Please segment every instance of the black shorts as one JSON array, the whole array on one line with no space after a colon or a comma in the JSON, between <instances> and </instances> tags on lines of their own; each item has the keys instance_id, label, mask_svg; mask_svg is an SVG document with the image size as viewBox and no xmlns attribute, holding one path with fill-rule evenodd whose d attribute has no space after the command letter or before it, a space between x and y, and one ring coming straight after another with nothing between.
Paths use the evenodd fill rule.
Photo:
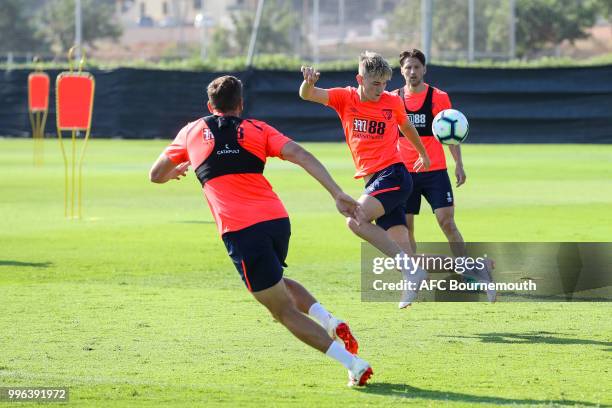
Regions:
<instances>
[{"instance_id":1,"label":"black shorts","mask_svg":"<svg viewBox=\"0 0 612 408\"><path fill-rule=\"evenodd\" d=\"M396 225L405 225L404 203L408 198L412 190L412 179L408 171L403 163L397 163L375 173L366 185L365 194L372 196L379 200L383 206L385 211L384 215L376 219L376 224L386 230Z\"/></svg>"},{"instance_id":2,"label":"black shorts","mask_svg":"<svg viewBox=\"0 0 612 408\"><path fill-rule=\"evenodd\" d=\"M289 240L291 232L289 218L280 218L255 224L243 229L222 234L222 239L233 262L248 290L252 292L260 291L271 287L278 283L283 277L283 267L286 267L285 261L288 251Z\"/></svg>"},{"instance_id":3,"label":"black shorts","mask_svg":"<svg viewBox=\"0 0 612 408\"><path fill-rule=\"evenodd\" d=\"M413 181L413 189L412 193L407 200L405 204L405 212L408 214L419 214L421 201L421 196L424 196L430 205L433 211L439 208L450 207L454 205L454 198L451 183L446 169L426 172L410 173Z\"/></svg>"}]
</instances>

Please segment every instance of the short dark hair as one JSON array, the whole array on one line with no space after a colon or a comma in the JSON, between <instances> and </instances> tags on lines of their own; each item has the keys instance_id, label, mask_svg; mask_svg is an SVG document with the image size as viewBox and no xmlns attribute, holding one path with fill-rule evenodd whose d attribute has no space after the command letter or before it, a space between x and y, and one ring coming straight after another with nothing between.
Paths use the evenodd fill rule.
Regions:
<instances>
[{"instance_id":1,"label":"short dark hair","mask_svg":"<svg viewBox=\"0 0 612 408\"><path fill-rule=\"evenodd\" d=\"M423 52L415 48L410 50L404 51L400 54L399 58L400 66L403 66L405 61L409 58L415 58L419 60L425 67L426 63L426 58Z\"/></svg>"},{"instance_id":2,"label":"short dark hair","mask_svg":"<svg viewBox=\"0 0 612 408\"><path fill-rule=\"evenodd\" d=\"M242 83L237 77L226 75L215 79L207 86L207 93L209 101L214 109L224 113L234 110L239 107L242 97Z\"/></svg>"}]
</instances>

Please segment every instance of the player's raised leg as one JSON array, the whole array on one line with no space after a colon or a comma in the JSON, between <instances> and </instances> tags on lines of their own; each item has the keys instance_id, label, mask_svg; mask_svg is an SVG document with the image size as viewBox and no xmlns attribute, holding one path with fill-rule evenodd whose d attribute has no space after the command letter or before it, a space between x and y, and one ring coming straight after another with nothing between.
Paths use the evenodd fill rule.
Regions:
<instances>
[{"instance_id":1,"label":"player's raised leg","mask_svg":"<svg viewBox=\"0 0 612 408\"><path fill-rule=\"evenodd\" d=\"M347 218L347 224L351 231L361 238L367 241L387 256L393 257L404 252L399 245L388 237L384 229L372 223L372 221L385 215L385 209L379 200L369 195L364 194L358 200L361 206L363 213L363 219L358 221L352 218Z\"/></svg>"},{"instance_id":2,"label":"player's raised leg","mask_svg":"<svg viewBox=\"0 0 612 408\"><path fill-rule=\"evenodd\" d=\"M413 229L411 236L411 231L408 225L397 225L390 227L387 231L388 236L395 242L407 253L416 253L416 244L414 241Z\"/></svg>"},{"instance_id":3,"label":"player's raised leg","mask_svg":"<svg viewBox=\"0 0 612 408\"><path fill-rule=\"evenodd\" d=\"M372 219L377 219L385 228L389 229L395 226L397 231L405 237L407 236L407 228L402 224L403 216L403 208L398 208L394 211L389 211L385 212L385 208L380 200L370 195L364 194L359 199L363 213L365 219L359 222L351 218L347 218L347 223L350 229L358 236L367 241L374 246L384 254L390 257L400 256L401 259L405 256L411 257L415 254L406 244L404 249L396 241L392 240L383 227L371 223ZM413 286L403 291L398 306L400 308L404 308L411 305L416 298L418 293L418 289L422 281L427 278L427 272L421 268L412 266L409 264L407 268L402 268L401 272L404 280ZM395 216L401 220L397 222L388 221ZM384 225L387 221L391 225Z\"/></svg>"}]
</instances>

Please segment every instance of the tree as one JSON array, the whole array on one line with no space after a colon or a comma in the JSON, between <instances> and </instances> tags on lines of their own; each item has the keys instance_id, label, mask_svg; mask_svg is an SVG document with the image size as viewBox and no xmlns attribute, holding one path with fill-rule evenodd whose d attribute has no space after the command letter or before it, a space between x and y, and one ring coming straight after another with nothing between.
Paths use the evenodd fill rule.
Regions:
<instances>
[{"instance_id":1,"label":"tree","mask_svg":"<svg viewBox=\"0 0 612 408\"><path fill-rule=\"evenodd\" d=\"M516 41L517 53L519 57L531 56L544 49L556 46L566 40L572 42L577 39L588 37L586 29L592 27L598 15L609 17L612 6L611 0L516 0ZM432 42L433 48L439 51L455 51L463 56L468 46L468 0L439 0L433 2L433 31ZM509 38L509 0L475 0L475 51L494 53L503 53L508 50ZM388 32L391 38L404 43L407 39L412 41L411 46L420 46L415 40L419 40L421 19L420 0L402 0L389 18L390 22Z\"/></svg>"},{"instance_id":2,"label":"tree","mask_svg":"<svg viewBox=\"0 0 612 408\"><path fill-rule=\"evenodd\" d=\"M602 16L603 17L610 21L610 17L612 16L612 1L608 0L599 0L598 5L599 10Z\"/></svg>"},{"instance_id":3,"label":"tree","mask_svg":"<svg viewBox=\"0 0 612 408\"><path fill-rule=\"evenodd\" d=\"M517 0L517 26L516 30L517 40L517 51L520 56L528 56L549 46L557 45L566 40L572 42L577 39L589 37L585 29L593 26L599 13L602 11L601 2L597 0Z\"/></svg>"},{"instance_id":4,"label":"tree","mask_svg":"<svg viewBox=\"0 0 612 408\"><path fill-rule=\"evenodd\" d=\"M54 0L44 7L38 18L39 33L51 43L57 52L65 52L74 45L75 37L75 23L74 19L75 5L75 0ZM114 21L114 8L107 2L97 2L93 0L82 0L82 42L94 48L94 41L104 38L118 39L122 32L121 26Z\"/></svg>"},{"instance_id":5,"label":"tree","mask_svg":"<svg viewBox=\"0 0 612 408\"><path fill-rule=\"evenodd\" d=\"M25 52L38 51L45 48L45 44L38 39L33 28L32 20L27 12L28 0L2 0L2 11L0 14L0 51Z\"/></svg>"},{"instance_id":6,"label":"tree","mask_svg":"<svg viewBox=\"0 0 612 408\"><path fill-rule=\"evenodd\" d=\"M208 49L209 55L214 58L219 57L226 57L233 53L233 48L231 42L232 33L228 28L222 27L218 27L213 31L211 40L209 43L210 45Z\"/></svg>"},{"instance_id":7,"label":"tree","mask_svg":"<svg viewBox=\"0 0 612 408\"><path fill-rule=\"evenodd\" d=\"M291 2L279 0L266 0L257 36L256 52L263 53L292 53L292 37L293 31L298 25L298 21L291 7ZM248 46L254 24L255 16L253 12L240 11L234 12L231 16L233 28L218 27L214 32L210 52L214 55L219 55L236 54L244 54Z\"/></svg>"},{"instance_id":8,"label":"tree","mask_svg":"<svg viewBox=\"0 0 612 408\"><path fill-rule=\"evenodd\" d=\"M386 31L388 36L393 40L400 43L403 47L406 40L410 40L414 43L414 47L418 48L417 41L420 41L421 12L420 8L421 0L402 0L393 11L388 16L388 20L389 22Z\"/></svg>"}]
</instances>

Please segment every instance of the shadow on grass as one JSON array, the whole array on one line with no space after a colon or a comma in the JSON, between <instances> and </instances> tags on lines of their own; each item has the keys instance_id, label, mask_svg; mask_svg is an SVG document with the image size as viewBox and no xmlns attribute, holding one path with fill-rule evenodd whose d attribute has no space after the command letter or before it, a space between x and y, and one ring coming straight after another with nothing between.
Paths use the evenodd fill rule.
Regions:
<instances>
[{"instance_id":1,"label":"shadow on grass","mask_svg":"<svg viewBox=\"0 0 612 408\"><path fill-rule=\"evenodd\" d=\"M484 343L517 344L544 344L567 345L591 345L607 347L612 347L612 342L584 339L561 337L555 337L558 333L554 333L542 331L537 332L519 333L481 333L474 336L441 336L439 337L467 338L478 339ZM606 351L611 351L611 348Z\"/></svg>"},{"instance_id":2,"label":"shadow on grass","mask_svg":"<svg viewBox=\"0 0 612 408\"><path fill-rule=\"evenodd\" d=\"M8 266L29 267L46 268L52 265L52 263L50 262L24 262L9 260L0 260L0 266Z\"/></svg>"},{"instance_id":3,"label":"shadow on grass","mask_svg":"<svg viewBox=\"0 0 612 408\"><path fill-rule=\"evenodd\" d=\"M416 399L422 399L434 401L454 401L475 404L504 405L545 405L550 406L551 404L576 406L574 405L604 407L605 405L583 401L567 400L539 400L524 398L509 398L490 396L481 396L463 393L422 389L405 384L381 383L374 382L356 390L364 393L381 395L399 398Z\"/></svg>"}]
</instances>

